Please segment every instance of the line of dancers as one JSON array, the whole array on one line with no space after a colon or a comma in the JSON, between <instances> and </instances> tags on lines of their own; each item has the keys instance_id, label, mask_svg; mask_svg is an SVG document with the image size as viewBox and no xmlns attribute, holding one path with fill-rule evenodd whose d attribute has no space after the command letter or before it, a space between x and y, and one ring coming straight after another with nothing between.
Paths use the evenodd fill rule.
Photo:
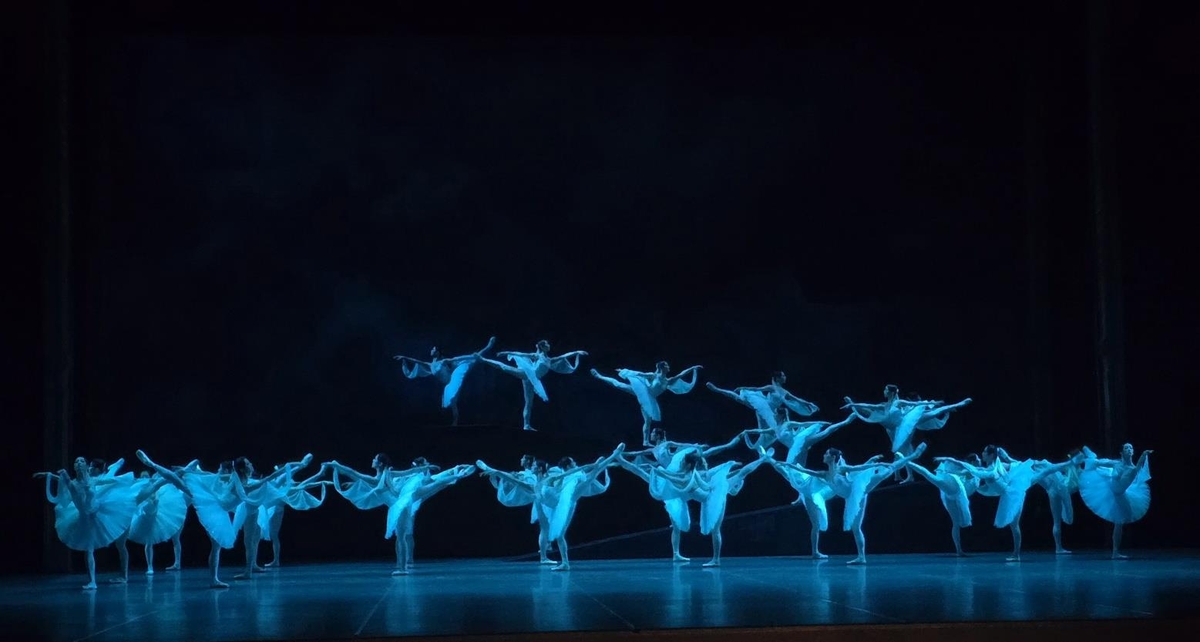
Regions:
<instances>
[{"instance_id":1,"label":"line of dancers","mask_svg":"<svg viewBox=\"0 0 1200 642\"><path fill-rule=\"evenodd\" d=\"M935 457L933 471L919 463L927 444L912 445L915 431L942 429L951 413L968 404L901 398L897 386L885 386L883 403L867 404L845 399L848 415L838 423L791 420L790 412L815 412L816 406L781 389L786 377L778 372L770 385L761 388L711 389L755 409L759 424L716 446L669 441L661 427L651 428L643 450L628 453L622 443L612 453L581 465L566 457L555 466L527 455L517 471L502 471L480 461L443 470L419 457L404 469L395 468L385 454L375 455L366 474L335 461L324 462L316 474L300 480L296 474L313 463L311 454L260 476L246 457L222 464L214 473L202 470L198 461L175 467L161 466L140 450L135 454L147 470L139 475L120 473L124 460L110 466L77 458L73 477L65 470L35 474L46 478L46 498L54 505L56 533L65 545L86 554L89 580L84 589L96 589L94 550L116 544L122 563L116 582L128 581L127 541L145 546L148 574L153 573L153 545L173 541L175 552L174 570L179 568L179 537L190 504L210 539L209 569L213 588L227 588L219 576L220 551L234 547L240 533L245 549L245 568L235 579L247 579L267 570L257 562L261 541L271 541L275 557L266 567L279 565L280 530L285 509L312 510L323 504L328 486L362 511L386 507L385 538L395 540L395 575L407 574L413 563L413 525L421 504L477 472L494 486L498 502L509 507L530 507L530 521L537 526L540 561L562 571L570 569L567 535L580 499L604 493L610 485L609 468L622 468L645 482L652 497L662 502L670 522L673 561L688 562L679 549L679 535L692 529L689 502L699 503L699 532L712 538L712 556L704 567L721 565L722 527L728 498L737 494L750 474L767 464L794 488L810 519L811 556L825 559L819 548L820 534L828 529L827 502L836 497L843 499L843 530L852 532L858 553L849 564L866 563L866 543L862 528L870 493L891 477L910 482L914 473L934 485L950 518L955 550L962 555L960 529L971 526L971 495L999 497L994 526L1012 530L1012 561L1019 561L1021 549L1020 521L1027 489L1039 484L1050 495L1056 550L1062 555L1061 525L1073 522L1072 494L1078 492L1089 510L1114 525L1112 555L1119 560L1123 525L1142 518L1150 506L1148 450L1135 461L1132 445L1125 445L1118 459L1101 459L1085 446L1062 462L1015 458L993 444L962 459ZM809 450L855 421L880 424L888 435L892 461L880 455L851 466L836 447L825 450L822 469L806 467ZM742 444L753 456L746 462L730 461L710 466L709 459ZM559 561L550 560L551 548L557 548Z\"/></svg>"}]
</instances>

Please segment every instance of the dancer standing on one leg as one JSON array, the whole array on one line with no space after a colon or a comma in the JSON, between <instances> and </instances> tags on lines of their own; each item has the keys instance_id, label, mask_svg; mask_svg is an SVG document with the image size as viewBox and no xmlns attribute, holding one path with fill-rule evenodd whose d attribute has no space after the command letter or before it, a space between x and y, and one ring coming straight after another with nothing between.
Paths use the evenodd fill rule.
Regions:
<instances>
[{"instance_id":1,"label":"dancer standing on one leg","mask_svg":"<svg viewBox=\"0 0 1200 642\"><path fill-rule=\"evenodd\" d=\"M550 371L562 374L571 374L578 368L580 358L587 355L587 351L573 351L554 357L549 356L550 342L541 339L536 345L535 353L502 352L497 355L506 358L515 365L511 366L494 360L481 357L481 361L521 380L524 398L523 414L524 430L532 432L531 417L534 396L540 398L545 402L550 401L541 380Z\"/></svg>"},{"instance_id":2,"label":"dancer standing on one leg","mask_svg":"<svg viewBox=\"0 0 1200 642\"><path fill-rule=\"evenodd\" d=\"M540 511L535 504L537 500L535 490L539 479L548 473L548 466L545 461L538 460L527 454L521 458L521 470L516 472L506 472L493 469L481 460L476 462L476 466L480 471L481 476L488 478L497 492L497 499L503 506L516 507L530 506L530 523L538 525L539 564L556 564L549 557L550 542L549 535L549 524L540 517L546 511Z\"/></svg>"},{"instance_id":3,"label":"dancer standing on one leg","mask_svg":"<svg viewBox=\"0 0 1200 642\"><path fill-rule=\"evenodd\" d=\"M368 476L335 461L322 463L322 470L329 469L333 475L333 486L337 492L362 511L386 506L388 512L385 528L385 539L396 537L395 547L397 562L393 575L405 574L409 562L404 540L406 533L397 531L402 511L412 502L414 490L422 484L422 478L438 467L426 464L399 471L394 470L390 458L381 452L372 459L372 466L376 474Z\"/></svg>"},{"instance_id":4,"label":"dancer standing on one leg","mask_svg":"<svg viewBox=\"0 0 1200 642\"><path fill-rule=\"evenodd\" d=\"M845 500L843 524L843 531L852 531L858 555L847 564L866 564L866 544L862 526L866 511L869 494L883 481L909 462L916 459L924 452L926 446L923 442L909 455L896 454L896 460L889 464L874 463L883 457L875 456L865 464L854 466L847 465L840 450L833 448L828 449L823 459L827 467L826 471L817 471L793 464L780 464L799 472L818 477L838 496Z\"/></svg>"},{"instance_id":5,"label":"dancer standing on one leg","mask_svg":"<svg viewBox=\"0 0 1200 642\"><path fill-rule=\"evenodd\" d=\"M668 472L660 467L652 468L650 486L652 496L664 502L673 499L685 500L692 499L701 503L700 522L700 534L711 536L713 553L712 559L702 565L705 567L718 567L721 563L721 553L723 542L722 529L728 498L739 493L746 477L771 457L767 452L760 452L760 458L745 465L731 460L710 469L705 458L694 450L686 454L681 472Z\"/></svg>"},{"instance_id":6,"label":"dancer standing on one leg","mask_svg":"<svg viewBox=\"0 0 1200 642\"><path fill-rule=\"evenodd\" d=\"M667 391L680 395L689 393L695 385L698 371L703 367L698 365L687 368L678 375L670 377L670 364L665 361L658 361L654 372L640 372L627 369L618 370L618 379L604 376L595 369L590 370L592 376L617 389L635 396L639 403L643 419L643 446L651 446L650 436L654 423L662 420L660 407L657 398ZM690 380L683 379L691 374Z\"/></svg>"},{"instance_id":7,"label":"dancer standing on one leg","mask_svg":"<svg viewBox=\"0 0 1200 642\"><path fill-rule=\"evenodd\" d=\"M325 473L322 471L298 483L291 474L277 479L274 483L278 489L277 499L261 506L258 515L259 528L263 536L263 540L271 543L273 555L272 561L262 566L266 568L277 568L280 564L280 551L281 547L280 534L282 523L286 508L302 511L312 510L321 506L326 498L326 486L333 483L321 480ZM318 489L318 494L314 495L308 491L314 488Z\"/></svg>"},{"instance_id":8,"label":"dancer standing on one leg","mask_svg":"<svg viewBox=\"0 0 1200 642\"><path fill-rule=\"evenodd\" d=\"M401 355L395 355L393 359L401 361L403 375L409 379L427 377L436 377L443 385L442 408L450 408L452 412L452 426L457 426L459 421L458 397L464 380L472 366L483 358L483 354L489 351L495 343L495 337L491 337L484 348L474 353L457 357L443 358L439 350L436 346L431 349L429 363Z\"/></svg>"},{"instance_id":9,"label":"dancer standing on one leg","mask_svg":"<svg viewBox=\"0 0 1200 642\"><path fill-rule=\"evenodd\" d=\"M419 457L412 462L412 467L420 472L408 477L400 489L398 500L389 510L389 527L395 533L397 546L397 568L392 575L405 575L413 564L415 517L423 502L462 479L468 477L475 472L475 466L467 464L456 466L448 470L432 475L428 463L423 457Z\"/></svg>"},{"instance_id":10,"label":"dancer standing on one leg","mask_svg":"<svg viewBox=\"0 0 1200 642\"><path fill-rule=\"evenodd\" d=\"M1037 482L1047 493L1052 520L1052 533L1056 555L1072 554L1070 550L1065 549L1062 543L1062 525L1073 523L1073 510L1072 495L1078 492L1081 466L1071 466L1064 470L1047 475ZM1010 457L1004 449L997 447L997 457L1008 466L1020 462ZM1053 464L1049 461L1042 459L1037 462L1047 467Z\"/></svg>"},{"instance_id":11,"label":"dancer standing on one leg","mask_svg":"<svg viewBox=\"0 0 1200 642\"><path fill-rule=\"evenodd\" d=\"M1123 446L1119 460L1098 458L1090 449L1084 449L1083 469L1079 477L1079 492L1085 504L1095 515L1114 524L1112 559L1129 559L1120 551L1124 525L1140 520L1148 511L1151 496L1149 482L1151 478L1148 459L1153 450L1144 450L1135 465L1133 445L1127 443Z\"/></svg>"},{"instance_id":12,"label":"dancer standing on one leg","mask_svg":"<svg viewBox=\"0 0 1200 642\"><path fill-rule=\"evenodd\" d=\"M949 461L942 461L933 472L914 462L907 463L911 469L927 479L939 492L942 504L951 518L952 526L951 536L958 556L965 556L961 544L961 529L972 526L972 518L969 499L979 488L979 480L961 467ZM968 457L972 465L980 466L982 462L977 456L972 455Z\"/></svg>"},{"instance_id":13,"label":"dancer standing on one leg","mask_svg":"<svg viewBox=\"0 0 1200 642\"><path fill-rule=\"evenodd\" d=\"M706 458L733 447L746 436L744 431L725 444L713 447L697 444L680 444L666 440L666 433L660 428L656 428L652 431L651 440L654 445L652 449L624 455L615 461L618 465L650 484L652 471L658 467L667 472L681 472L684 464L685 457L691 454ZM668 515L671 526L672 559L676 562L689 562L689 558L682 556L680 549L681 533L690 531L691 519L686 497L670 497L661 500ZM651 488L651 495L655 496L655 491Z\"/></svg>"},{"instance_id":14,"label":"dancer standing on one leg","mask_svg":"<svg viewBox=\"0 0 1200 642\"><path fill-rule=\"evenodd\" d=\"M178 542L186 518L189 501L185 492L157 473L152 476L147 472L143 472L136 487L137 491L137 511L126 536L129 541L143 545L147 568L146 575L154 575L154 545L168 541ZM179 564L178 552L174 563ZM127 564L123 570L127 574ZM125 543L121 542L122 549Z\"/></svg>"},{"instance_id":15,"label":"dancer standing on one leg","mask_svg":"<svg viewBox=\"0 0 1200 642\"><path fill-rule=\"evenodd\" d=\"M113 544L126 533L136 511L136 492L129 480L112 478L94 478L86 460L81 457L74 461L74 480L64 468L56 473L39 473L35 476L53 477L58 482L58 493L51 495L49 479L47 482L47 497L55 506L55 526L58 537L69 549L85 552L89 578L84 590L96 590L94 550Z\"/></svg>"}]
</instances>

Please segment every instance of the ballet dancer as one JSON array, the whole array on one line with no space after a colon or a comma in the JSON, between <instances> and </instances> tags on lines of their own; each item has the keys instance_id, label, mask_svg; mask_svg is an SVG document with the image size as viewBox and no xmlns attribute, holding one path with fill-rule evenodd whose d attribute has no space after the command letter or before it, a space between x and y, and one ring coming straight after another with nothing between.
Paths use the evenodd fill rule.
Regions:
<instances>
[{"instance_id":1,"label":"ballet dancer","mask_svg":"<svg viewBox=\"0 0 1200 642\"><path fill-rule=\"evenodd\" d=\"M488 468L482 461L476 461L476 466L535 496L534 506L540 512L539 519L548 524L548 538L556 544L560 555L560 562L550 570L557 571L570 571L569 551L566 535L575 513L578 501L603 472L617 460L626 448L622 442L609 456L597 459L594 463L582 466L575 466L573 460L563 462L566 468L554 474L542 465L535 466L533 471L536 478L535 484L529 485L528 478Z\"/></svg>"},{"instance_id":2,"label":"ballet dancer","mask_svg":"<svg viewBox=\"0 0 1200 642\"><path fill-rule=\"evenodd\" d=\"M778 412L781 407L786 409L783 414L784 418L788 418L788 411L805 418L819 412L819 407L815 404L802 399L788 391L783 386L787 380L785 372L775 370L772 374L770 384L759 387L740 387L733 390L722 389L710 382L705 385L710 390L744 405L754 410L758 419L758 428L777 428L780 416Z\"/></svg>"},{"instance_id":3,"label":"ballet dancer","mask_svg":"<svg viewBox=\"0 0 1200 642\"><path fill-rule=\"evenodd\" d=\"M840 450L832 447L826 451L823 460L827 467L825 471L815 471L796 464L777 464L792 470L819 478L829 487L833 494L844 499L843 531L852 531L858 555L847 564L866 564L866 544L862 526L866 511L869 493L887 478L894 475L897 469L918 458L927 447L923 442L909 455L896 453L894 462L880 465L881 454L873 457L864 464L855 466L847 465ZM817 550L814 542L814 556Z\"/></svg>"},{"instance_id":4,"label":"ballet dancer","mask_svg":"<svg viewBox=\"0 0 1200 642\"><path fill-rule=\"evenodd\" d=\"M499 357L506 358L514 364L513 366L482 357L481 361L521 380L524 398L523 414L523 430L532 431L531 418L534 395L546 402L550 401L541 380L550 371L562 374L572 374L579 366L580 358L589 354L585 351L573 351L554 357L549 356L550 342L541 339L536 345L535 352L525 353L507 351L498 353Z\"/></svg>"},{"instance_id":5,"label":"ballet dancer","mask_svg":"<svg viewBox=\"0 0 1200 642\"><path fill-rule=\"evenodd\" d=\"M395 524L395 535L398 546L397 555L398 568L392 572L394 576L407 574L413 563L415 517L422 504L431 497L475 472L475 466L468 464L458 465L452 468L435 474L431 472L432 466L421 456L412 461L412 469L418 472L408 477L399 489L397 502L389 509L389 519L394 511L397 517Z\"/></svg>"},{"instance_id":6,"label":"ballet dancer","mask_svg":"<svg viewBox=\"0 0 1200 642\"><path fill-rule=\"evenodd\" d=\"M272 561L264 565L263 568L276 568L280 566L280 532L286 507L301 511L311 510L322 506L326 496L326 486L333 483L329 481L322 481L323 471L299 482L294 481L294 474L281 477L274 482L278 489L276 499L260 507L258 515L259 530L263 535L262 540L271 543L273 556ZM314 495L308 491L314 488L319 489L319 493Z\"/></svg>"},{"instance_id":7,"label":"ballet dancer","mask_svg":"<svg viewBox=\"0 0 1200 642\"><path fill-rule=\"evenodd\" d=\"M1062 471L1052 473L1044 477L1037 482L1047 493L1052 520L1052 533L1056 555L1067 555L1072 553L1062 546L1062 524L1072 524L1074 515L1072 497L1078 490L1081 466L1071 466ZM997 457L1008 466L1019 462L1014 459L1001 447L997 447ZM1053 464L1048 460L1040 459L1038 463L1048 466Z\"/></svg>"},{"instance_id":8,"label":"ballet dancer","mask_svg":"<svg viewBox=\"0 0 1200 642\"><path fill-rule=\"evenodd\" d=\"M474 353L456 357L444 358L436 346L430 350L430 361L426 362L401 355L396 355L392 358L401 362L402 372L408 379L427 377L436 377L443 385L442 408L450 408L452 412L452 426L457 426L459 421L458 397L465 378L472 366L483 358L483 354L489 351L495 343L495 337L491 337L484 348Z\"/></svg>"},{"instance_id":9,"label":"ballet dancer","mask_svg":"<svg viewBox=\"0 0 1200 642\"><path fill-rule=\"evenodd\" d=\"M521 457L521 471L503 473L492 468L480 460L475 463L481 475L489 480L497 492L497 499L503 506L510 507L530 506L530 523L538 525L539 564L556 564L549 556L549 550L551 543L549 536L549 524L541 518L542 513L535 504L537 498L532 489L536 487L539 477L537 471L548 472L546 463L527 454ZM508 477L515 477L521 480L524 484L515 484Z\"/></svg>"},{"instance_id":10,"label":"ballet dancer","mask_svg":"<svg viewBox=\"0 0 1200 642\"><path fill-rule=\"evenodd\" d=\"M961 529L972 526L972 518L969 499L979 488L980 481L960 466L949 461L942 461L932 472L919 464L910 461L907 465L914 471L926 479L938 490L942 504L951 518L952 526L951 534L957 556L961 557L965 556L961 544ZM983 463L977 455L968 455L968 463L978 467Z\"/></svg>"},{"instance_id":11,"label":"ballet dancer","mask_svg":"<svg viewBox=\"0 0 1200 642\"><path fill-rule=\"evenodd\" d=\"M891 450L906 455L913 451L912 442L914 431L919 430L929 431L942 429L948 421L949 413L971 403L973 399L967 398L954 404L946 405L939 401L905 400L900 397L898 387L892 384L887 384L884 389L885 402L878 404L854 403L849 396L844 398L845 404L841 409L848 409L858 415L863 421L882 425L891 443ZM902 483L912 482L911 470L905 467L897 471L898 477Z\"/></svg>"},{"instance_id":12,"label":"ballet dancer","mask_svg":"<svg viewBox=\"0 0 1200 642\"><path fill-rule=\"evenodd\" d=\"M1140 520L1149 509L1151 496L1149 482L1151 478L1149 466L1149 456L1154 451L1145 449L1134 464L1134 447L1127 442L1122 448L1120 460L1098 458L1090 449L1084 448L1083 470L1079 475L1079 492L1085 504L1094 514L1114 525L1112 543L1112 560L1129 559L1120 550L1124 525Z\"/></svg>"},{"instance_id":13,"label":"ballet dancer","mask_svg":"<svg viewBox=\"0 0 1200 642\"><path fill-rule=\"evenodd\" d=\"M1082 461L1083 455L1078 453L1069 460L1058 464L1045 465L1038 461L1028 460L1007 464L999 458L997 446L991 445L984 448L981 459L984 466L980 467L952 458L938 457L933 460L939 463L948 461L959 466L965 471L979 480L980 484L977 492L982 495L991 495L1000 497L993 526L997 528L1009 527L1012 535L1014 549L1012 555L1005 559L1009 562L1020 562L1022 538L1020 523L1027 490L1047 476L1077 465Z\"/></svg>"},{"instance_id":14,"label":"ballet dancer","mask_svg":"<svg viewBox=\"0 0 1200 642\"><path fill-rule=\"evenodd\" d=\"M371 464L373 475L361 473L336 461L322 463L322 470L332 471L334 489L361 511L387 506L388 513L385 525L385 540L395 536L395 551L397 556L396 575L407 567L407 554L403 546L403 533L396 537L396 528L401 512L396 508L401 496L401 490L410 478L439 468L428 465L398 471L393 468L390 458L381 452L373 457ZM342 476L349 478L343 482Z\"/></svg>"},{"instance_id":15,"label":"ballet dancer","mask_svg":"<svg viewBox=\"0 0 1200 642\"><path fill-rule=\"evenodd\" d=\"M57 479L58 493L51 495L49 478L47 482L47 497L55 506L55 526L58 537L70 549L85 552L89 581L83 586L84 590L96 590L94 550L112 545L127 532L137 510L136 491L128 479L119 479L115 477L93 477L88 461L81 457L74 461L74 479L63 468L56 473L37 473L34 477L45 476Z\"/></svg>"},{"instance_id":16,"label":"ballet dancer","mask_svg":"<svg viewBox=\"0 0 1200 642\"><path fill-rule=\"evenodd\" d=\"M657 468L673 473L683 472L684 460L690 453L705 459L733 447L746 436L746 431L736 436L727 443L713 447L697 444L683 444L667 441L665 432L660 428L656 428L652 431L651 440L654 445L652 449L626 454L615 461L619 466L637 476L649 485L653 483L652 471ZM661 500L668 515L671 526L672 561L677 562L689 562L690 558L682 556L680 552L681 533L690 531L691 519L687 498L674 496ZM651 495L657 499L660 494L651 487Z\"/></svg>"},{"instance_id":17,"label":"ballet dancer","mask_svg":"<svg viewBox=\"0 0 1200 642\"><path fill-rule=\"evenodd\" d=\"M687 368L674 377L670 376L670 364L666 361L658 361L653 372L641 372L623 368L617 372L619 379L605 376L595 369L589 371L593 377L608 384L612 387L635 396L638 401L643 419L643 447L651 446L650 435L654 423L662 420L660 407L657 398L667 391L680 395L689 393L696 384L698 371L703 367L698 365ZM690 374L690 380L684 379Z\"/></svg>"},{"instance_id":18,"label":"ballet dancer","mask_svg":"<svg viewBox=\"0 0 1200 642\"><path fill-rule=\"evenodd\" d=\"M739 493L746 477L771 457L768 452L760 452L760 457L746 465L732 460L709 469L706 459L697 451L693 450L686 453L680 472L671 472L659 467L652 467L650 485L652 496L661 501L682 500L686 511L686 500L695 500L701 504L700 519L700 534L711 536L713 556L703 567L717 567L721 565L722 529L728 498Z\"/></svg>"}]
</instances>

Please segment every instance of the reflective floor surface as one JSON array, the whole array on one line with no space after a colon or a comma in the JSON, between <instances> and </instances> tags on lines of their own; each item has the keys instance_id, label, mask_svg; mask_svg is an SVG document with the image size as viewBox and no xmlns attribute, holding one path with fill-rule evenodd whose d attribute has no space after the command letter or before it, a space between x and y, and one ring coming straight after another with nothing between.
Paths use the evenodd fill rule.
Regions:
<instances>
[{"instance_id":1,"label":"reflective floor surface","mask_svg":"<svg viewBox=\"0 0 1200 642\"><path fill-rule=\"evenodd\" d=\"M157 573L152 579L135 573L127 585L101 585L99 591L81 591L82 576L46 576L0 580L0 624L8 635L32 640L116 642L130 640L188 641L314 639L581 631L645 631L685 628L1054 620L1118 620L1190 617L1200 609L1200 552L1152 552L1136 551L1134 560L1112 561L1099 552L1062 557L1032 552L1019 564L1005 563L1000 553L961 558L941 555L873 555L866 567L847 567L844 558L818 562L801 558L728 558L721 569L703 569L697 561L679 566L665 560L577 561L570 572L556 572L535 563L480 560L419 562L411 575L391 578L389 562L286 566L224 590L209 590L204 569Z\"/></svg>"}]
</instances>

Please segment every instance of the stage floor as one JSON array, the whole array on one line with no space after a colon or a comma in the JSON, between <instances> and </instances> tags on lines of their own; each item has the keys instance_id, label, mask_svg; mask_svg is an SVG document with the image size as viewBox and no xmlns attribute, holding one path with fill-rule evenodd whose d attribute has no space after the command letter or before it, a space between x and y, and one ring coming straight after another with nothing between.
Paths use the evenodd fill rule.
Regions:
<instances>
[{"instance_id":1,"label":"stage floor","mask_svg":"<svg viewBox=\"0 0 1200 642\"><path fill-rule=\"evenodd\" d=\"M246 582L234 582L235 564L226 565L223 576L233 588L210 591L203 568L148 577L135 572L128 585L101 585L98 591L81 591L82 575L9 578L0 581L1 626L8 636L55 641L337 639L572 631L642 631L720 627L760 627L1051 620L1126 620L1193 617L1200 609L1200 552L1164 552L1132 551L1135 559L1114 562L1098 551L1059 557L1034 551L1020 564L1004 563L1003 554L981 554L961 559L943 555L873 555L866 567L847 567L844 557L818 562L803 558L728 558L721 569L702 569L698 558L688 565L662 560L579 560L566 574L535 563L487 560L419 561L411 575L391 578L389 562L287 566Z\"/></svg>"}]
</instances>

